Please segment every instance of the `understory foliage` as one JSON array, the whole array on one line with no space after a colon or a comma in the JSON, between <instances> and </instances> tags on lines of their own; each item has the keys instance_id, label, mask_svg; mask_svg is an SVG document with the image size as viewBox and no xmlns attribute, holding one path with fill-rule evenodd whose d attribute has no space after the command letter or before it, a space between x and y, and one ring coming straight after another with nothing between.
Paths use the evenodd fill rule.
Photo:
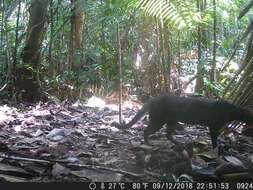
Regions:
<instances>
[{"instance_id":1,"label":"understory foliage","mask_svg":"<svg viewBox=\"0 0 253 190\"><path fill-rule=\"evenodd\" d=\"M118 89L118 81L121 76L123 84L130 84L130 93L139 91L153 96L162 92L185 93L198 93L213 97L222 96L233 101L238 104L252 104L252 38L253 24L251 20L252 1L248 3L243 0L232 1L180 0L133 0L129 1L115 0L50 0L46 1L38 0L18 1L6 0L1 2L0 26L1 30L0 41L0 88L6 84L8 85L1 91L1 95L8 96L16 100L34 97L41 92L56 96L61 100L68 99L87 98L87 91L92 90L95 95L105 96ZM119 54L122 59L122 76L119 75ZM119 40L117 36L117 27L119 27ZM213 18L217 18L215 23Z\"/></svg>"},{"instance_id":2,"label":"understory foliage","mask_svg":"<svg viewBox=\"0 0 253 190\"><path fill-rule=\"evenodd\" d=\"M186 28L196 27L196 23L201 22L200 14L197 11L197 7L189 1L175 0L171 1L163 0L155 1L157 0L140 0L138 1L133 1L131 2L135 4L136 8L138 8L142 9L145 14L162 20L172 25L179 30Z\"/></svg>"}]
</instances>

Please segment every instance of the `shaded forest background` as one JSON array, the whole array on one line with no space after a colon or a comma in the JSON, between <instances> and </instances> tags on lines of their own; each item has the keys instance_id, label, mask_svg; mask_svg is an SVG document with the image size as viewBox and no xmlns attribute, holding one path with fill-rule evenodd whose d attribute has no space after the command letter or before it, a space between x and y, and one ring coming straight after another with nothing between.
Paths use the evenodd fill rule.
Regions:
<instances>
[{"instance_id":1,"label":"shaded forest background","mask_svg":"<svg viewBox=\"0 0 253 190\"><path fill-rule=\"evenodd\" d=\"M133 0L127 1L115 0L1 0L0 32L0 82L2 99L9 99L15 102L24 101L36 101L52 95L60 100L66 100L86 99L91 93L97 96L105 96L118 89L119 75L119 69L122 70L122 77L123 89L128 88L131 93L154 96L162 92L183 93L196 93L211 97L222 97L240 105L253 105L253 28L252 11L253 1L239 0L230 1L206 0L170 0ZM123 67L118 67L121 62Z\"/></svg>"}]
</instances>

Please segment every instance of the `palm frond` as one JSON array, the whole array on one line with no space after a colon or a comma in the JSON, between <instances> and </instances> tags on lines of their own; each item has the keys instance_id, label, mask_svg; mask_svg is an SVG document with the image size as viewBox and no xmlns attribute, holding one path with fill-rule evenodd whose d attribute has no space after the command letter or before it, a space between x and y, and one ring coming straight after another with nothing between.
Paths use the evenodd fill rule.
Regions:
<instances>
[{"instance_id":1,"label":"palm frond","mask_svg":"<svg viewBox=\"0 0 253 190\"><path fill-rule=\"evenodd\" d=\"M183 0L133 0L134 4L135 2L135 7L143 10L145 14L156 18L164 20L166 22L171 24L177 28L180 29L187 27L191 28L192 27L197 23L200 21L199 13L196 10L196 6L192 5L187 2Z\"/></svg>"},{"instance_id":2,"label":"palm frond","mask_svg":"<svg viewBox=\"0 0 253 190\"><path fill-rule=\"evenodd\" d=\"M249 11L253 6L253 0L251 0L244 8L240 13L238 17L239 19L243 17L245 14L249 12Z\"/></svg>"}]
</instances>

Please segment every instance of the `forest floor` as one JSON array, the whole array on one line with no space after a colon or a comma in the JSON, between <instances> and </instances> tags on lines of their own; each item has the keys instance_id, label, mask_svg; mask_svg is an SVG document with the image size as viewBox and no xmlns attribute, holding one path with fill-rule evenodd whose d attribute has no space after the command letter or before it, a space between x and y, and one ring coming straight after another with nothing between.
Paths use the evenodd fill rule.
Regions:
<instances>
[{"instance_id":1,"label":"forest floor","mask_svg":"<svg viewBox=\"0 0 253 190\"><path fill-rule=\"evenodd\" d=\"M117 105L105 105L101 108L90 108L79 103L73 104L58 104L49 102L32 105L21 105L17 108L4 105L0 105L0 181L23 182L82 181L108 181L113 182L126 181L204 181L252 179L253 157L253 139L249 137L243 137L238 132L220 138L220 151L221 155L217 157L212 150L207 127L184 125L184 129L176 132L175 138L183 146L179 148L165 138L165 130L163 129L150 137L151 145L144 145L143 140L143 130L148 122L146 116L130 129L123 131L109 125L118 119ZM127 103L123 104L123 118L128 121L132 118L141 105Z\"/></svg>"}]
</instances>

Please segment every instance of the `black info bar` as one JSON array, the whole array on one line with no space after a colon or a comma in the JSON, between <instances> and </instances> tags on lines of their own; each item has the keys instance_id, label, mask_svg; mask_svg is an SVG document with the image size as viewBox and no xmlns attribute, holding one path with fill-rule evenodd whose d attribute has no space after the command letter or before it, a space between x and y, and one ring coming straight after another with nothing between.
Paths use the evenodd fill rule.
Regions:
<instances>
[{"instance_id":1,"label":"black info bar","mask_svg":"<svg viewBox=\"0 0 253 190\"><path fill-rule=\"evenodd\" d=\"M85 182L81 183L71 182L65 183L67 182L47 183L0 183L0 189L32 189L39 188L48 190L48 188L53 189L57 188L75 190L79 189L86 190L144 190L201 190L207 190L211 189L224 190L253 190L253 181L247 182L147 182L149 183L141 182L125 182L127 183L121 182Z\"/></svg>"},{"instance_id":2,"label":"black info bar","mask_svg":"<svg viewBox=\"0 0 253 190\"><path fill-rule=\"evenodd\" d=\"M214 189L227 190L231 189L235 190L244 189L251 189L253 190L253 182L151 182L147 183L143 182L121 183L123 182L116 183L112 183L109 182L105 183L89 183L88 188L88 189L95 190L101 189L110 190L143 190L141 189L148 190L203 190Z\"/></svg>"}]
</instances>

